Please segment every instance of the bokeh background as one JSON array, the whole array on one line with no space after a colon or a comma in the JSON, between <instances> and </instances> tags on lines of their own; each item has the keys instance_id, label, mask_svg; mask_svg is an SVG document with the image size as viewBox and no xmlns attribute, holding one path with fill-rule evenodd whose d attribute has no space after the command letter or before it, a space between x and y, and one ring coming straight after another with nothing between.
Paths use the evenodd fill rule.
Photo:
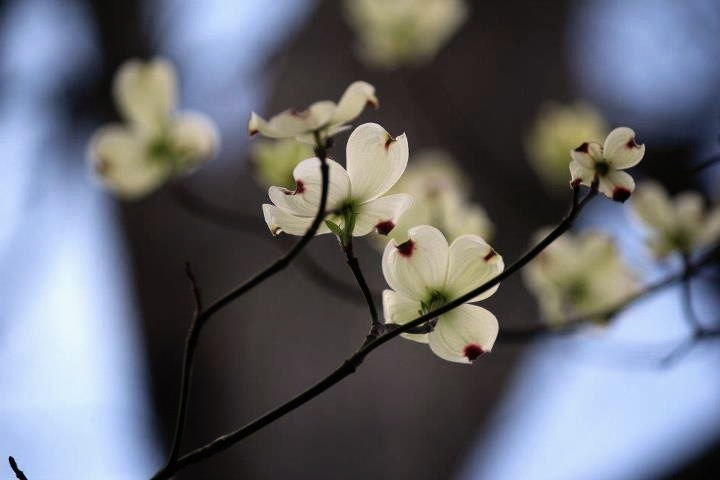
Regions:
<instances>
[{"instance_id":1,"label":"bokeh background","mask_svg":"<svg viewBox=\"0 0 720 480\"><path fill-rule=\"evenodd\" d=\"M15 456L31 480L63 478L118 479L147 478L163 464L175 418L183 344L193 308L183 264L191 262L207 300L215 298L276 258L288 244L268 234L259 210L267 195L250 174L245 123L251 109L265 115L320 99L336 99L350 82L361 78L376 86L382 109L364 113L359 121L376 121L393 133L407 132L411 150L439 146L451 152L473 183L473 198L486 208L498 231L492 244L508 261L522 254L536 228L558 221L565 212L569 190L545 187L528 165L522 143L544 101L586 99L596 105L612 125L631 125L648 148L636 176L659 178L672 192L694 187L718 201L718 167L694 175L692 166L717 151L720 128L720 2L713 0L635 0L470 2L470 17L431 63L392 70L367 68L357 59L341 2L301 0L155 0L4 0L0 2L0 144L2 148L0 194L0 454ZM420 479L588 479L717 478L720 449L720 344L700 344L672 368L662 368L661 359L688 336L674 289L625 311L603 335L594 331L563 338L544 337L524 344L503 344L502 333L493 352L470 367L446 363L418 344L397 340L375 352L355 375L314 401L219 456L182 472L177 478ZM196 447L274 407L328 373L357 347L368 329L365 306L312 283L302 266L293 266L225 309L205 331L197 357L184 451ZM182 106L208 113L220 124L223 151L204 169L135 203L120 203L103 192L86 167L85 145L94 127L117 118L109 93L113 72L127 58L166 55L179 67ZM629 263L648 279L678 266L649 267L640 236L622 205L597 200L585 222L617 234ZM506 328L538 323L535 303L516 276L486 303ZM352 280L335 240L326 235L315 240L306 253L337 279ZM696 307L709 326L718 321L717 276L696 282L700 295ZM359 258L374 290L384 287L377 250L360 244ZM187 196L248 217L240 225L199 214ZM338 137L334 155L341 161L347 133Z\"/></svg>"}]
</instances>

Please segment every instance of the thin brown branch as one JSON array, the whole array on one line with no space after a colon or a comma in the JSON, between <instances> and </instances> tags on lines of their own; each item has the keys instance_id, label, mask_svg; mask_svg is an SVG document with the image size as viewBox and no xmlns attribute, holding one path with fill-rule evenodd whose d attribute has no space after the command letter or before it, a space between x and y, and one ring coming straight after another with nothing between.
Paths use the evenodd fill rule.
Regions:
<instances>
[{"instance_id":1,"label":"thin brown branch","mask_svg":"<svg viewBox=\"0 0 720 480\"><path fill-rule=\"evenodd\" d=\"M354 372L371 352L403 333L453 309L495 286L521 269L555 240L571 228L576 218L587 204L597 195L597 182L595 182L589 192L578 202L574 201L570 211L556 227L542 240L502 272L488 281L456 299L405 324L389 330L374 340L364 343L358 351L346 360L332 373L302 393L237 430L222 436L207 444L171 462L154 476L154 480L165 479L187 466L211 457L223 451L296 409L327 390Z\"/></svg>"},{"instance_id":2,"label":"thin brown branch","mask_svg":"<svg viewBox=\"0 0 720 480\"><path fill-rule=\"evenodd\" d=\"M370 330L366 338L366 342L378 337L384 332L384 324L379 320L378 312L373 297L373 295L365 279L359 264L359 260L355 257L351 236L343 247L347 262L361 290L366 303L368 307L371 318L371 323Z\"/></svg>"},{"instance_id":3,"label":"thin brown branch","mask_svg":"<svg viewBox=\"0 0 720 480\"><path fill-rule=\"evenodd\" d=\"M180 184L173 184L170 189L172 195L179 205L200 218L213 224L230 228L266 239L268 235L268 230L258 216L231 209L211 203L194 193ZM355 287L330 274L324 269L308 254L299 255L296 262L305 272L309 280L332 293L358 304L364 301L357 296L357 291ZM289 245L287 237L280 237L272 244L286 250ZM373 292L375 296L379 292Z\"/></svg>"},{"instance_id":4,"label":"thin brown branch","mask_svg":"<svg viewBox=\"0 0 720 480\"><path fill-rule=\"evenodd\" d=\"M527 327L507 328L501 328L500 335L501 340L500 345L511 343L524 343L544 334L561 334L573 332L579 327L590 322L595 318L611 318L642 299L647 297L656 292L678 283L683 282L686 277L696 275L700 270L715 261L717 255L720 251L720 243L705 253L694 262L688 261L681 272L670 274L648 285L638 292L612 307L582 315L569 318L555 326L544 324L539 324Z\"/></svg>"},{"instance_id":5,"label":"thin brown branch","mask_svg":"<svg viewBox=\"0 0 720 480\"><path fill-rule=\"evenodd\" d=\"M315 218L305 234L287 253L259 272L220 298L194 317L186 341L183 363L179 403L175 431L170 452L164 472L178 457L184 432L192 370L198 341L203 330L212 316L236 299L275 274L286 268L311 240L315 235L325 216L328 193L329 175L329 169L327 161L327 148L325 143L321 142L318 134L316 134L317 144L315 150L316 156L321 160L321 172L322 182L320 203Z\"/></svg>"},{"instance_id":6,"label":"thin brown branch","mask_svg":"<svg viewBox=\"0 0 720 480\"><path fill-rule=\"evenodd\" d=\"M11 455L8 460L11 468L16 476L17 480L28 480L28 478L25 474L18 466L15 460Z\"/></svg>"}]
</instances>

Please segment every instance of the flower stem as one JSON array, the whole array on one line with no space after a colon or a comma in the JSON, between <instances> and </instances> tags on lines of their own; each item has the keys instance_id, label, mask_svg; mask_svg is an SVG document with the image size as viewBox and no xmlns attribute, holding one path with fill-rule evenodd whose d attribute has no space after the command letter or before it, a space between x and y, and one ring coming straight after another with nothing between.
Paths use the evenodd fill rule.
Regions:
<instances>
[{"instance_id":1,"label":"flower stem","mask_svg":"<svg viewBox=\"0 0 720 480\"><path fill-rule=\"evenodd\" d=\"M370 341L365 343L350 357L341 364L335 371L292 399L259 417L239 429L219 437L213 441L171 462L154 476L153 480L165 479L185 467L216 455L313 399L356 371L367 355L384 344L403 333L459 306L491 288L520 270L555 240L571 228L576 218L582 210L597 194L597 182L594 182L587 194L579 202L574 199L570 211L554 229L534 247L499 274L476 288L436 309L426 313L407 323L390 330ZM575 185L574 189L581 188Z\"/></svg>"},{"instance_id":2,"label":"flower stem","mask_svg":"<svg viewBox=\"0 0 720 480\"><path fill-rule=\"evenodd\" d=\"M315 135L316 142L315 153L321 162L321 171L322 185L320 201L317 213L311 225L303 237L284 255L224 295L202 311L196 310L186 341L183 363L178 411L175 430L170 451L166 465L159 473L167 470L169 466L173 465L178 457L185 426L191 377L197 344L204 327L213 315L236 299L275 274L286 268L311 240L324 220L328 194L329 174L329 168L327 162L327 143L322 141L317 131Z\"/></svg>"},{"instance_id":3,"label":"flower stem","mask_svg":"<svg viewBox=\"0 0 720 480\"><path fill-rule=\"evenodd\" d=\"M685 317L693 331L694 336L698 334L704 330L702 325L698 319L692 304L691 277L692 279L692 264L688 254L683 254L682 257L683 266L682 285L682 304Z\"/></svg>"},{"instance_id":4,"label":"flower stem","mask_svg":"<svg viewBox=\"0 0 720 480\"><path fill-rule=\"evenodd\" d=\"M361 269L357 258L354 253L352 238L350 236L342 246L348 264L361 290L367 304L371 318L371 327L365 341L368 342L382 334L384 330L384 326L379 318L377 309L370 289L368 286Z\"/></svg>"},{"instance_id":5,"label":"flower stem","mask_svg":"<svg viewBox=\"0 0 720 480\"><path fill-rule=\"evenodd\" d=\"M11 468L13 472L18 480L28 480L28 478L25 474L18 466L15 460L12 456L9 456L8 460Z\"/></svg>"}]
</instances>

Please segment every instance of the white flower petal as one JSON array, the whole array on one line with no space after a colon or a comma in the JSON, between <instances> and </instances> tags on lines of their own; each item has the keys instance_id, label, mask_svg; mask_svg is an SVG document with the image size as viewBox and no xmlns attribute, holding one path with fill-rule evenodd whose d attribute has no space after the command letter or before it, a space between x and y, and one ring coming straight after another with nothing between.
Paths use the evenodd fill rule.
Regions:
<instances>
[{"instance_id":1,"label":"white flower petal","mask_svg":"<svg viewBox=\"0 0 720 480\"><path fill-rule=\"evenodd\" d=\"M273 205L267 204L263 204L262 208L265 220L272 234L276 235L282 232L293 235L302 236L306 233L313 221L314 217L309 217L297 216L287 212ZM328 228L322 222L316 234L324 234L330 232Z\"/></svg>"},{"instance_id":2,"label":"white flower petal","mask_svg":"<svg viewBox=\"0 0 720 480\"><path fill-rule=\"evenodd\" d=\"M217 150L219 141L219 136L214 122L208 117L202 114L193 112L188 112L177 116L172 123L170 133L173 143L173 147L179 151L183 161L183 165L187 168L191 168L211 158Z\"/></svg>"},{"instance_id":3,"label":"white flower petal","mask_svg":"<svg viewBox=\"0 0 720 480\"><path fill-rule=\"evenodd\" d=\"M569 165L571 176L571 185L576 184L580 184L590 186L596 174L594 168L587 168L583 166L578 162L576 160L572 160Z\"/></svg>"},{"instance_id":4,"label":"white flower petal","mask_svg":"<svg viewBox=\"0 0 720 480\"><path fill-rule=\"evenodd\" d=\"M340 125L348 122L356 118L368 104L378 108L379 104L375 94L375 89L371 84L361 81L356 81L348 87L342 96L330 120L330 125Z\"/></svg>"},{"instance_id":5,"label":"white flower petal","mask_svg":"<svg viewBox=\"0 0 720 480\"><path fill-rule=\"evenodd\" d=\"M293 135L288 135L284 132L278 131L271 127L267 121L254 112L251 112L248 122L248 134L251 136L258 134L258 133L266 137L273 138L285 138L290 137Z\"/></svg>"},{"instance_id":6,"label":"white flower petal","mask_svg":"<svg viewBox=\"0 0 720 480\"><path fill-rule=\"evenodd\" d=\"M421 307L420 302L402 294L391 290L383 290L383 313L385 322L402 325L420 316ZM400 334L405 338L422 343L428 343L428 334Z\"/></svg>"},{"instance_id":7,"label":"white flower petal","mask_svg":"<svg viewBox=\"0 0 720 480\"><path fill-rule=\"evenodd\" d=\"M312 104L308 109L301 111L290 109L284 111L274 116L268 122L254 112L252 112L248 123L248 132L251 136L258 133L271 138L290 138L299 136L310 133L318 129L327 123L335 107L334 103L330 101L323 101Z\"/></svg>"},{"instance_id":8,"label":"white flower petal","mask_svg":"<svg viewBox=\"0 0 720 480\"><path fill-rule=\"evenodd\" d=\"M395 241L391 240L386 247L382 259L382 269L385 279L392 289L415 299L422 300L429 293L435 290L440 290L444 285L447 270L449 249L446 239L439 230L430 226L425 225L412 228L408 231L409 240L399 245Z\"/></svg>"},{"instance_id":9,"label":"white flower petal","mask_svg":"<svg viewBox=\"0 0 720 480\"><path fill-rule=\"evenodd\" d=\"M643 157L645 150L645 146L637 144L635 140L635 133L632 129L625 127L619 127L610 132L604 143L603 151L605 159L612 168L619 169L627 169L639 163Z\"/></svg>"},{"instance_id":10,"label":"white flower petal","mask_svg":"<svg viewBox=\"0 0 720 480\"><path fill-rule=\"evenodd\" d=\"M671 229L673 224L673 207L664 188L658 183L654 181L644 181L638 185L637 189L633 194L631 205L635 214L645 223L652 228L667 231Z\"/></svg>"},{"instance_id":11,"label":"white flower petal","mask_svg":"<svg viewBox=\"0 0 720 480\"><path fill-rule=\"evenodd\" d=\"M486 282L504 270L504 263L502 257L498 254L481 238L475 235L463 235L454 240L449 248L449 264L445 292L451 299L455 299ZM499 284L469 300L473 302L490 297L498 289Z\"/></svg>"},{"instance_id":12,"label":"white flower petal","mask_svg":"<svg viewBox=\"0 0 720 480\"><path fill-rule=\"evenodd\" d=\"M296 167L293 172L297 188L293 191L280 187L270 187L268 192L270 199L274 204L290 213L301 216L314 217L317 212L321 196L322 183L321 164L319 158L312 158L301 161ZM325 210L330 211L337 208L348 199L350 192L350 180L344 168L333 160L327 159L329 171L328 197Z\"/></svg>"},{"instance_id":13,"label":"white flower petal","mask_svg":"<svg viewBox=\"0 0 720 480\"><path fill-rule=\"evenodd\" d=\"M374 230L383 235L387 235L394 227L397 223L398 219L412 204L413 200L411 195L405 194L394 194L381 197L358 206L355 227L353 231L353 236L364 236Z\"/></svg>"},{"instance_id":14,"label":"white flower petal","mask_svg":"<svg viewBox=\"0 0 720 480\"><path fill-rule=\"evenodd\" d=\"M107 187L122 197L129 199L140 197L157 188L170 174L164 165L149 161L147 153L147 146L142 136L130 129L119 125L110 125L96 130L89 143L88 154L89 161L93 170Z\"/></svg>"},{"instance_id":15,"label":"white flower petal","mask_svg":"<svg viewBox=\"0 0 720 480\"><path fill-rule=\"evenodd\" d=\"M355 129L349 137L346 150L347 168L352 184L352 195L354 199L363 202L374 199L383 194L395 184L404 171L408 161L409 151L407 139L404 134L393 139L385 129L378 124L366 123Z\"/></svg>"},{"instance_id":16,"label":"white flower petal","mask_svg":"<svg viewBox=\"0 0 720 480\"><path fill-rule=\"evenodd\" d=\"M429 334L429 344L432 351L441 358L449 361L461 363L470 363L482 354L491 351L498 334L499 326L496 318L490 311L478 306L464 304L441 316L434 331Z\"/></svg>"},{"instance_id":17,"label":"white flower petal","mask_svg":"<svg viewBox=\"0 0 720 480\"><path fill-rule=\"evenodd\" d=\"M337 107L335 103L331 101L320 101L312 104L307 110L310 114L310 118L312 119L312 124L313 128L310 130L315 130L327 126L331 123L331 119Z\"/></svg>"},{"instance_id":18,"label":"white flower petal","mask_svg":"<svg viewBox=\"0 0 720 480\"><path fill-rule=\"evenodd\" d=\"M570 155L572 159L586 169L594 169L597 161L602 160L603 156L602 146L595 142L586 142L570 151Z\"/></svg>"},{"instance_id":19,"label":"white flower petal","mask_svg":"<svg viewBox=\"0 0 720 480\"><path fill-rule=\"evenodd\" d=\"M150 132L156 132L169 118L175 109L176 101L176 75L172 64L166 60L158 58L148 62L135 59L128 61L121 66L114 79L113 92L117 106L124 117L144 130Z\"/></svg>"},{"instance_id":20,"label":"white flower petal","mask_svg":"<svg viewBox=\"0 0 720 480\"><path fill-rule=\"evenodd\" d=\"M635 183L632 177L624 171L612 170L605 175L600 177L599 178L599 191L607 196L607 197L619 202L624 202L630 197L635 187Z\"/></svg>"}]
</instances>

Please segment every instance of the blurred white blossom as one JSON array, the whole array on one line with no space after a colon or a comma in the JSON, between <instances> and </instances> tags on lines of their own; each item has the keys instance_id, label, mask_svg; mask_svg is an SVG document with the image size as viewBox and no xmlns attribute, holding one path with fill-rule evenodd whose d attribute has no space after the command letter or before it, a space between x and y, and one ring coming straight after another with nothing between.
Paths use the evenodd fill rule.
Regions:
<instances>
[{"instance_id":1,"label":"blurred white blossom","mask_svg":"<svg viewBox=\"0 0 720 480\"><path fill-rule=\"evenodd\" d=\"M404 175L389 192L394 193L410 193L414 200L413 204L400 218L394 229L387 236L401 243L408 239L407 233L410 228L419 225L430 225L438 228L450 242L462 234L473 234L488 239L492 237L494 228L485 211L481 206L468 200L470 191L468 181L447 152L440 150L428 150L413 156ZM378 238L376 244L383 249L387 242L385 238Z\"/></svg>"},{"instance_id":2,"label":"blurred white blossom","mask_svg":"<svg viewBox=\"0 0 720 480\"><path fill-rule=\"evenodd\" d=\"M602 146L595 142L586 142L570 151L572 159L570 163L571 185L591 185L596 178L599 182L599 191L615 201L624 202L629 198L635 187L635 183L632 177L622 170L633 167L639 163L643 157L645 150L645 146L636 143L634 130L626 127L618 127L609 133Z\"/></svg>"},{"instance_id":3,"label":"blurred white blossom","mask_svg":"<svg viewBox=\"0 0 720 480\"><path fill-rule=\"evenodd\" d=\"M89 142L88 155L92 168L103 183L111 190L124 198L136 198L151 192L171 177L187 173L213 156L218 147L218 136L214 123L207 116L193 112L176 112L177 94L176 75L172 64L165 59L157 58L147 62L134 59L123 64L115 75L113 87L114 100L126 124L112 124L98 128Z\"/></svg>"},{"instance_id":4,"label":"blurred white blossom","mask_svg":"<svg viewBox=\"0 0 720 480\"><path fill-rule=\"evenodd\" d=\"M526 154L532 167L545 183L550 186L567 185L569 160L568 152L584 141L593 141L598 142L607 136L608 127L605 121L598 111L591 105L581 100L571 104L562 104L554 102L550 102L543 105L525 141Z\"/></svg>"},{"instance_id":5,"label":"blurred white blossom","mask_svg":"<svg viewBox=\"0 0 720 480\"><path fill-rule=\"evenodd\" d=\"M357 36L357 50L361 59L371 65L390 68L429 62L465 21L468 15L468 8L464 0L345 0L346 16Z\"/></svg>"},{"instance_id":6,"label":"blurred white blossom","mask_svg":"<svg viewBox=\"0 0 720 480\"><path fill-rule=\"evenodd\" d=\"M349 137L346 149L347 170L335 161L328 159L329 179L327 206L328 217L326 223L319 228L318 234L331 232L328 222L351 235L362 236L374 230L385 235L394 227L398 217L412 204L412 196L405 194L384 195L397 181L403 173L407 164L409 150L405 133L393 139L379 124L367 123L356 128ZM283 232L294 235L304 235L315 217L319 206L322 186L319 158L310 158L301 162L293 171L296 187L294 191L274 186L269 189L269 196L273 204L263 204L263 211L266 222L273 235Z\"/></svg>"},{"instance_id":7,"label":"blurred white blossom","mask_svg":"<svg viewBox=\"0 0 720 480\"><path fill-rule=\"evenodd\" d=\"M720 207L717 206L710 210L705 209L702 197L699 193L689 191L680 193L670 200L667 192L662 185L654 181L645 181L639 185L631 203L632 208L637 217L650 229L649 247L657 258L663 258L675 251L683 255L690 255L694 250L716 244L720 238Z\"/></svg>"},{"instance_id":8,"label":"blurred white blossom","mask_svg":"<svg viewBox=\"0 0 720 480\"><path fill-rule=\"evenodd\" d=\"M266 120L252 111L248 124L248 132L251 136L258 133L264 136L272 138L294 138L302 142L315 145L315 133L323 140L351 127L347 123L359 116L368 104L378 108L379 102L375 95L375 88L367 82L357 81L349 86L343 94L338 103L327 100L313 103L305 110L288 109Z\"/></svg>"},{"instance_id":9,"label":"blurred white blossom","mask_svg":"<svg viewBox=\"0 0 720 480\"><path fill-rule=\"evenodd\" d=\"M588 316L592 321L603 322L609 319L601 314L615 307L639 291L638 283L635 276L623 261L615 244L609 236L598 232L584 232L579 234L566 233L541 252L536 259L524 269L524 279L527 286L537 299L543 317L549 324L558 325L569 319ZM543 238L548 231L538 232L537 238Z\"/></svg>"},{"instance_id":10,"label":"blurred white blossom","mask_svg":"<svg viewBox=\"0 0 720 480\"><path fill-rule=\"evenodd\" d=\"M441 231L431 226L423 225L409 229L408 240L399 244L392 239L387 245L382 258L382 268L385 279L392 290L383 290L383 309L385 322L402 325L467 293L499 274L504 268L503 259L482 238L474 235L464 235L458 238L449 246ZM428 344L435 354L446 360L462 363L470 363L482 354L491 350L498 333L498 323L496 317L486 309L469 303L489 298L497 289L498 285L430 322L433 327L429 333L417 333L403 334L405 338Z\"/></svg>"},{"instance_id":11,"label":"blurred white blossom","mask_svg":"<svg viewBox=\"0 0 720 480\"><path fill-rule=\"evenodd\" d=\"M289 188L294 186L293 170L302 160L313 157L313 150L306 144L298 142L292 139L282 139L280 140L262 140L254 143L251 148L250 153L251 165L257 181L266 188L273 185Z\"/></svg>"}]
</instances>

